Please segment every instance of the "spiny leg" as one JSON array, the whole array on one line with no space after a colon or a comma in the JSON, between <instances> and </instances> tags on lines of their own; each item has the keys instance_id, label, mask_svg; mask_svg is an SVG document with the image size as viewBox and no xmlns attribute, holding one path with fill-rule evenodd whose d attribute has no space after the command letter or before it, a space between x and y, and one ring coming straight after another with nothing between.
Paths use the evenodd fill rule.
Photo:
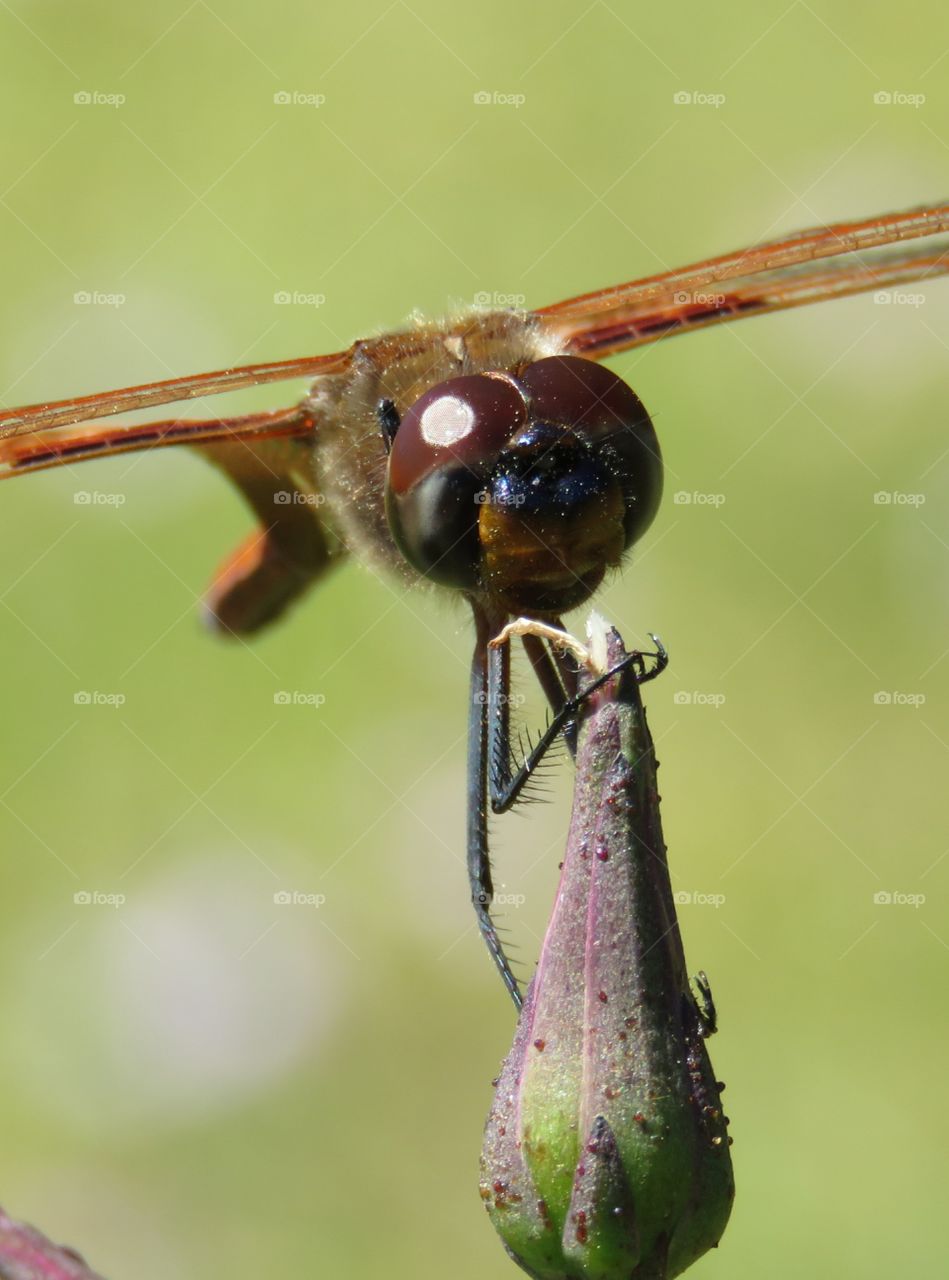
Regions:
<instances>
[{"instance_id":1,"label":"spiny leg","mask_svg":"<svg viewBox=\"0 0 949 1280\"><path fill-rule=\"evenodd\" d=\"M493 774L493 763L489 769L489 754L500 741L507 743L509 700L509 667L506 659L496 660L487 645L506 620L493 615L472 600L476 631L474 654L472 660L468 717L467 804L467 865L471 895L482 936L516 1008L520 1009L522 1002L521 991L498 936L490 911L494 892L488 845L487 801L489 785L489 774ZM496 668L494 681L489 679L489 653L492 666ZM498 727L493 734L488 727L496 723Z\"/></svg>"},{"instance_id":2,"label":"spiny leg","mask_svg":"<svg viewBox=\"0 0 949 1280\"><path fill-rule=\"evenodd\" d=\"M553 714L557 714L565 703L576 694L578 674L576 667L569 656L557 647L535 635L526 634L521 637L525 651ZM568 725L564 732L565 742L572 756L576 754L576 729ZM558 618L554 625L562 630L563 622Z\"/></svg>"},{"instance_id":3,"label":"spiny leg","mask_svg":"<svg viewBox=\"0 0 949 1280\"><path fill-rule=\"evenodd\" d=\"M516 770L511 767L509 738L506 721L489 722L490 760L489 789L492 811L497 814L505 812L513 805L548 750L561 732L575 731L577 713L585 701L605 683L627 667L636 669L638 683L644 683L654 678L664 670L668 662L667 652L656 636L650 635L656 647L654 666L647 670L644 654L637 651L626 655L622 662L603 673L580 693L576 693L563 703L537 742ZM507 650L507 641L499 636L488 649L488 673L489 687L502 679L501 655Z\"/></svg>"}]
</instances>

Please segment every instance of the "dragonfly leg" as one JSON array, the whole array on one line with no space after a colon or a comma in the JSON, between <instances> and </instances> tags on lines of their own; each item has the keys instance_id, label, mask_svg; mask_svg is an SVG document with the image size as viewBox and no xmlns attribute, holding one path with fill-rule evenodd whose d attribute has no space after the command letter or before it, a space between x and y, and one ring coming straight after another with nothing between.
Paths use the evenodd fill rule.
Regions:
<instances>
[{"instance_id":1,"label":"dragonfly leg","mask_svg":"<svg viewBox=\"0 0 949 1280\"><path fill-rule=\"evenodd\" d=\"M575 696L577 689L578 673L575 663L569 654L537 636L525 634L521 638L526 653L554 715L558 713L566 701ZM575 726L569 724L564 731L565 740L572 757L576 752L576 735ZM553 622L556 627L563 629L563 622L558 618Z\"/></svg>"},{"instance_id":2,"label":"dragonfly leg","mask_svg":"<svg viewBox=\"0 0 949 1280\"><path fill-rule=\"evenodd\" d=\"M473 602L476 636L471 672L468 717L467 808L467 862L470 891L481 934L516 1007L520 1009L522 1002L520 987L501 944L490 910L494 892L489 853L487 804L489 773L493 773L493 763L489 770L489 752L507 740L509 703L506 693L509 688L509 668L506 658L496 659L487 644L504 623ZM495 669L495 680L489 680L489 662ZM496 721L499 727L494 733L489 733L489 725Z\"/></svg>"},{"instance_id":3,"label":"dragonfly leg","mask_svg":"<svg viewBox=\"0 0 949 1280\"><path fill-rule=\"evenodd\" d=\"M635 668L638 683L645 683L659 675L668 664L668 654L656 635L650 635L656 647L652 669L646 666L646 655L638 651L627 654L623 661L604 673L585 688L582 693L575 693L564 701L537 742L516 770L511 768L508 724L506 716L493 718L492 687L495 691L503 679L500 655L506 651L506 644L491 648L488 655L489 715L488 732L490 744L489 757L490 761L489 786L492 811L497 814L505 812L514 804L531 775L560 733L576 733L576 715L583 703L599 688L626 667ZM506 702L498 708L506 711Z\"/></svg>"}]
</instances>

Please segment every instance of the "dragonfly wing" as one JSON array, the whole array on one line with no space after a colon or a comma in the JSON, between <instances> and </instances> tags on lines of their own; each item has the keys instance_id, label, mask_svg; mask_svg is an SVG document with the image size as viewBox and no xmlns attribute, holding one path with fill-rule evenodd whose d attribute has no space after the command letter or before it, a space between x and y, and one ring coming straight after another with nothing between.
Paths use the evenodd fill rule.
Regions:
<instances>
[{"instance_id":1,"label":"dragonfly wing","mask_svg":"<svg viewBox=\"0 0 949 1280\"><path fill-rule=\"evenodd\" d=\"M306 357L282 362L241 366L224 370L180 377L87 396L0 411L0 442L12 437L27 436L123 413L227 392L272 382L346 372L352 362L352 351L348 350L327 355Z\"/></svg>"},{"instance_id":2,"label":"dragonfly wing","mask_svg":"<svg viewBox=\"0 0 949 1280\"><path fill-rule=\"evenodd\" d=\"M0 480L73 463L126 453L185 444L194 445L212 441L259 440L312 433L313 422L299 406L287 409L214 419L171 419L141 424L94 424L32 431L28 434L0 437Z\"/></svg>"},{"instance_id":3,"label":"dragonfly wing","mask_svg":"<svg viewBox=\"0 0 949 1280\"><path fill-rule=\"evenodd\" d=\"M745 317L915 281L923 281L949 272L949 244L938 238L949 232L949 204L855 223L825 227L612 288L566 300L535 312L540 327L565 351L597 359L675 334ZM905 244L927 236L925 244ZM896 244L900 247L881 253L879 249Z\"/></svg>"}]
</instances>

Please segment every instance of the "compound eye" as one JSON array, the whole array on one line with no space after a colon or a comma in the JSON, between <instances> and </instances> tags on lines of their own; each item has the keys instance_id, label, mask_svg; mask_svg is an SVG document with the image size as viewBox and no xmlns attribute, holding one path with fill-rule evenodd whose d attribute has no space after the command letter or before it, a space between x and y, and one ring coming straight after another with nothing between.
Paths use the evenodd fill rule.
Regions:
<instances>
[{"instance_id":1,"label":"compound eye","mask_svg":"<svg viewBox=\"0 0 949 1280\"><path fill-rule=\"evenodd\" d=\"M569 427L603 456L622 489L626 506L624 528L627 548L644 532L656 514L662 490L662 465L658 442L648 413L631 388L612 371L592 361L570 356L554 356L531 363L518 377L529 399L531 420L548 422Z\"/></svg>"},{"instance_id":2,"label":"compound eye","mask_svg":"<svg viewBox=\"0 0 949 1280\"><path fill-rule=\"evenodd\" d=\"M477 586L479 559L478 528L479 502L499 452L527 419L527 405L514 381L503 375L482 374L453 378L431 388L404 415L392 441L387 470L386 508L392 535L406 559L423 574L436 581L463 589Z\"/></svg>"}]
</instances>

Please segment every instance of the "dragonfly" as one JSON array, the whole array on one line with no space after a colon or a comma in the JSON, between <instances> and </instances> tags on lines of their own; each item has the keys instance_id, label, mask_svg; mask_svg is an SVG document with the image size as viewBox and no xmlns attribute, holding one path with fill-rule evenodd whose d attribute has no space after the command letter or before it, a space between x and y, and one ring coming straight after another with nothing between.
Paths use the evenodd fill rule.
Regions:
<instances>
[{"instance_id":1,"label":"dragonfly","mask_svg":"<svg viewBox=\"0 0 949 1280\"><path fill-rule=\"evenodd\" d=\"M552 735L546 733L515 769L509 726L510 645L493 643L518 617L530 620L516 632L568 744L577 707L577 668L557 641L564 613L585 603L647 529L660 503L662 460L651 418L632 389L600 361L617 353L722 323L935 277L949 271L949 203L823 226L532 310L483 309L354 342L346 351L192 375L0 412L0 479L130 451L185 445L196 447L239 488L258 524L216 573L203 605L210 626L224 635L248 636L274 621L349 555L394 575L408 586L425 583L463 595L473 612L475 639L468 700L466 845L469 883L480 932L516 1006L522 995L491 914L493 892L487 819L513 805ZM231 417L169 418L127 426L104 421L116 415L303 376L313 380L303 400L289 407Z\"/></svg>"}]
</instances>

